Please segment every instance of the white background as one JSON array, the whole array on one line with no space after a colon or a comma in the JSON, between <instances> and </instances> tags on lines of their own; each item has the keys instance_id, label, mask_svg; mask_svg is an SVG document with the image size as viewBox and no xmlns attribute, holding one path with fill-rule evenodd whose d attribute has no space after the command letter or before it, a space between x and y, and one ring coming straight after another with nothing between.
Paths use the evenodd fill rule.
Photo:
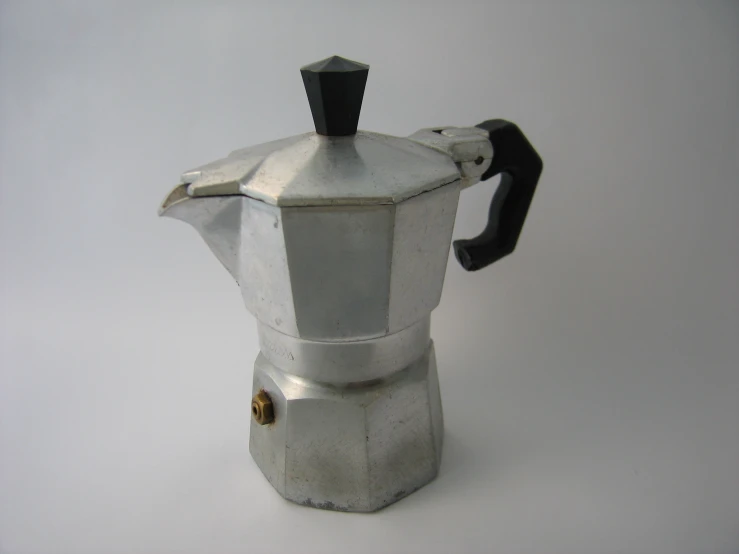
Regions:
<instances>
[{"instance_id":1,"label":"white background","mask_svg":"<svg viewBox=\"0 0 739 554\"><path fill-rule=\"evenodd\" d=\"M739 551L739 8L737 2L381 2L332 4L315 1L302 3L268 2L1 2L0 7L0 551L4 554L315 552L734 553ZM514 120L545 159L544 174L516 253L485 271L468 275L451 259L443 299L433 318L447 430L442 472L436 482L376 515L340 514L290 505L273 491L248 455L249 401L257 332L234 283L193 231L177 221L156 218L156 207L183 171L242 147L313 129L298 68L334 53L371 64L360 127L403 136L432 125L470 125L495 116ZM482 227L494 183L464 192L454 236L470 237Z\"/></svg>"}]
</instances>

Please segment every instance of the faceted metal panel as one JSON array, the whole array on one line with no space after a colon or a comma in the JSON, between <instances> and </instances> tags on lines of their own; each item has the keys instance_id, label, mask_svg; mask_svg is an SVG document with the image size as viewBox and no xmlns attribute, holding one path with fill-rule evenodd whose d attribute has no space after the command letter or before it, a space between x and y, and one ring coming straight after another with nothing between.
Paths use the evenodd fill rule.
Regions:
<instances>
[{"instance_id":1,"label":"faceted metal panel","mask_svg":"<svg viewBox=\"0 0 739 554\"><path fill-rule=\"evenodd\" d=\"M254 391L265 390L276 402L274 423L267 425L251 424L250 450L255 461L275 489L287 499L304 505L342 511L375 511L406 496L432 480L438 474L443 438L443 423L433 342L424 355L410 366L378 384L355 388L324 386L283 373L260 353L255 364Z\"/></svg>"},{"instance_id":2,"label":"faceted metal panel","mask_svg":"<svg viewBox=\"0 0 739 554\"><path fill-rule=\"evenodd\" d=\"M341 207L282 208L282 222L297 328L301 338L318 340L359 339L381 336L387 333L390 295L390 274L395 206L376 206L356 207Z\"/></svg>"},{"instance_id":3,"label":"faceted metal panel","mask_svg":"<svg viewBox=\"0 0 739 554\"><path fill-rule=\"evenodd\" d=\"M285 490L290 500L306 505L330 509L343 509L355 511L366 511L370 509L368 494L370 488L369 477L369 464L363 406L357 402L347 402L333 391L314 390L298 397L288 399L285 465Z\"/></svg>"},{"instance_id":4,"label":"faceted metal panel","mask_svg":"<svg viewBox=\"0 0 739 554\"><path fill-rule=\"evenodd\" d=\"M281 209L249 198L243 197L240 229L239 268L237 279L247 309L259 320L282 333L298 335L293 298L292 282L294 277L289 270L284 234L283 215ZM193 202L208 202L207 198Z\"/></svg>"},{"instance_id":5,"label":"faceted metal panel","mask_svg":"<svg viewBox=\"0 0 739 554\"><path fill-rule=\"evenodd\" d=\"M426 382L428 392L430 416L432 430L432 434L434 438L434 448L436 456L436 467L440 467L442 456L444 432L444 424L442 404L440 390L440 386L433 342L432 341L430 350L429 367Z\"/></svg>"},{"instance_id":6,"label":"faceted metal panel","mask_svg":"<svg viewBox=\"0 0 739 554\"><path fill-rule=\"evenodd\" d=\"M433 479L438 470L434 429L432 422L428 382L428 357L423 357L424 363L418 364L410 370L401 385L387 387L385 394L378 395L365 409L367 425L367 457L369 461L369 481L370 501L373 506L383 506L407 495L420 485ZM412 474L414 479L408 479Z\"/></svg>"},{"instance_id":7,"label":"faceted metal panel","mask_svg":"<svg viewBox=\"0 0 739 554\"><path fill-rule=\"evenodd\" d=\"M388 332L393 333L405 328L430 313L439 304L449 255L449 250L460 191L459 182L409 199L396 206L393 240L393 253L390 280L390 295Z\"/></svg>"}]
</instances>

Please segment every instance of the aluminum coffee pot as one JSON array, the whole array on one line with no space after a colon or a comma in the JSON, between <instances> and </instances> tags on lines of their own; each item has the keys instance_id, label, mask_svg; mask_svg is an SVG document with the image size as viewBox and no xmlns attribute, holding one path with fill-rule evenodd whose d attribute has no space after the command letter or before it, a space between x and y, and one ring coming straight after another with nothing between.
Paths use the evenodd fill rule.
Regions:
<instances>
[{"instance_id":1,"label":"aluminum coffee pot","mask_svg":"<svg viewBox=\"0 0 739 554\"><path fill-rule=\"evenodd\" d=\"M441 462L443 418L433 341L430 337L430 314L440 300L459 196L464 188L499 174L503 177L491 203L488 225L478 237L453 242L456 258L467 271L481 270L514 250L542 169L542 161L517 126L505 120L489 120L473 127L431 127L404 138L356 130L369 66L335 56L301 68L316 131L235 151L226 157L182 174L182 182L167 195L158 213L191 223L238 283L247 309L258 319L260 350L254 368L250 453L261 470L282 497L304 505L333 510L371 512L399 500L435 478Z\"/></svg>"}]
</instances>

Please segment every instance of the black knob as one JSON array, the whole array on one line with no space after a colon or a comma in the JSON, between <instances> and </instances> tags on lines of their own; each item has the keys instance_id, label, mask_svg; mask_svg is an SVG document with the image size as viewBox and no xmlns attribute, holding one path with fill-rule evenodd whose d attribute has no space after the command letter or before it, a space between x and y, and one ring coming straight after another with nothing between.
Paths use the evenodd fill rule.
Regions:
<instances>
[{"instance_id":1,"label":"black knob","mask_svg":"<svg viewBox=\"0 0 739 554\"><path fill-rule=\"evenodd\" d=\"M333 56L300 68L317 133L328 136L343 136L352 135L356 133L369 66L337 56Z\"/></svg>"}]
</instances>

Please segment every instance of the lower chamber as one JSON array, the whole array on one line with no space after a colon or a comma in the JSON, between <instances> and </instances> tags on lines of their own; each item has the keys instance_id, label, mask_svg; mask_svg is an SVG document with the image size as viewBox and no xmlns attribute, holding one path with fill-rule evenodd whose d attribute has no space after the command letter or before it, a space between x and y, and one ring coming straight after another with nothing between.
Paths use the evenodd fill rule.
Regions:
<instances>
[{"instance_id":1,"label":"lower chamber","mask_svg":"<svg viewBox=\"0 0 739 554\"><path fill-rule=\"evenodd\" d=\"M333 343L312 342L285 336L268 329L260 328L261 351L255 363L254 394L264 391L271 401L274 419L263 425L251 419L250 453L267 479L284 498L304 505L333 510L364 512L375 511L404 497L432 480L437 475L441 459L443 421L434 346L429 337L429 321L426 319L396 334L368 341Z\"/></svg>"}]
</instances>

